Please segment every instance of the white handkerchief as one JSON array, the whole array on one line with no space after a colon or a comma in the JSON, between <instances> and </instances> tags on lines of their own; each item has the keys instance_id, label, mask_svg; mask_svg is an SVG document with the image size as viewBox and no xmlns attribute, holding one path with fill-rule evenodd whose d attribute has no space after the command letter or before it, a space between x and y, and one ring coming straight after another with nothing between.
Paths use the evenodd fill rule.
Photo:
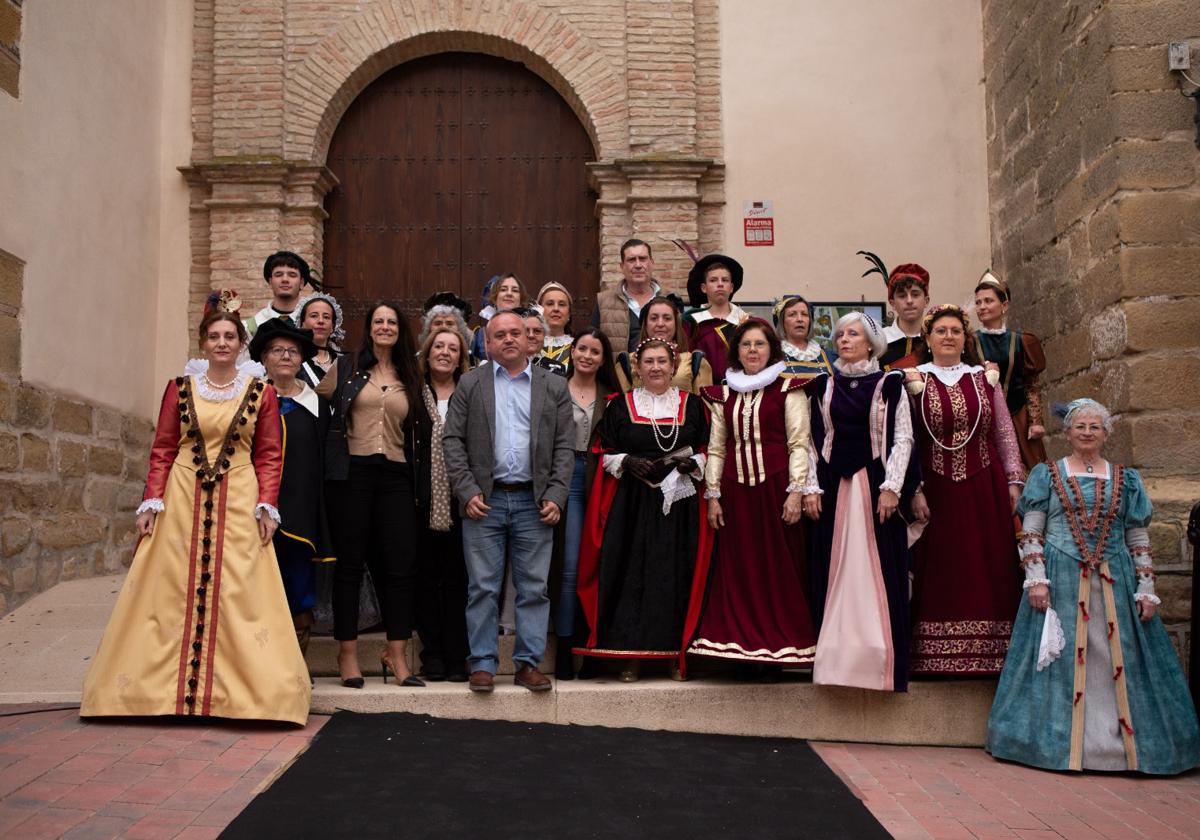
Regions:
<instances>
[{"instance_id":1,"label":"white handkerchief","mask_svg":"<svg viewBox=\"0 0 1200 840\"><path fill-rule=\"evenodd\" d=\"M1065 646L1065 639L1062 624L1053 608L1047 607L1039 649L1036 670L1040 672L1060 656Z\"/></svg>"}]
</instances>

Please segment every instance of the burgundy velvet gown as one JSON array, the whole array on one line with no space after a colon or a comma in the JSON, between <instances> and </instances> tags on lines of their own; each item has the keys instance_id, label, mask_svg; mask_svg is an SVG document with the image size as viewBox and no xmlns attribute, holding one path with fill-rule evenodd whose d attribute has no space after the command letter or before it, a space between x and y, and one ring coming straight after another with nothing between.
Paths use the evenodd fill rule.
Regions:
<instances>
[{"instance_id":1,"label":"burgundy velvet gown","mask_svg":"<svg viewBox=\"0 0 1200 840\"><path fill-rule=\"evenodd\" d=\"M1009 481L1023 481L1024 475L1010 415L1000 386L989 386L982 368L975 367L948 386L922 366L926 388L913 404L913 424L921 459L925 495L932 518L914 549L912 674L991 675L1001 672L1022 592L1020 571L1008 489Z\"/></svg>"},{"instance_id":2,"label":"burgundy velvet gown","mask_svg":"<svg viewBox=\"0 0 1200 840\"><path fill-rule=\"evenodd\" d=\"M807 406L801 380L779 378L760 389L740 394L727 386L706 387L701 393L714 414L714 428L724 429L723 441L710 437L709 459L723 455L720 483L720 499L725 525L719 531L698 632L687 653L768 664L811 664L815 652L816 636L808 604L803 523L785 524L781 518L788 491L790 449L795 446L806 464L808 441ZM785 402L791 399L793 418L790 442L785 413ZM802 484L802 474L794 479Z\"/></svg>"}]
</instances>

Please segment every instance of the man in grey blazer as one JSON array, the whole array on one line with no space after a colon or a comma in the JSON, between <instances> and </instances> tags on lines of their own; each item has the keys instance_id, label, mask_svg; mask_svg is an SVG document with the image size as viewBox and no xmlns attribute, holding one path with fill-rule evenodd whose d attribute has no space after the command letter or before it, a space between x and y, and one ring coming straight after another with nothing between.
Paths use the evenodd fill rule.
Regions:
<instances>
[{"instance_id":1,"label":"man in grey blazer","mask_svg":"<svg viewBox=\"0 0 1200 840\"><path fill-rule=\"evenodd\" d=\"M545 651L549 614L548 581L552 548L552 533L566 504L574 462L574 421L565 378L530 364L527 356L524 321L509 310L493 315L484 329L490 360L464 375L450 400L443 436L447 474L463 514L463 542L469 582L466 616L470 648L470 690L492 692L498 661L498 604L506 557L510 557L516 596L515 683L537 692L551 689L551 681L537 669Z\"/></svg>"}]
</instances>

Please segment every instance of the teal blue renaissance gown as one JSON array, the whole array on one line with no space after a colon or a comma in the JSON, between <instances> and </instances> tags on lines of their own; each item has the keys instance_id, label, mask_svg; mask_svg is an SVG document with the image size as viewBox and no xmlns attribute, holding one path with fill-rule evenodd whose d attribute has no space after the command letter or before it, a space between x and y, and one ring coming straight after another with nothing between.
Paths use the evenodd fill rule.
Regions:
<instances>
[{"instance_id":1,"label":"teal blue renaissance gown","mask_svg":"<svg viewBox=\"0 0 1200 840\"><path fill-rule=\"evenodd\" d=\"M1062 460L1053 465L1039 464L1031 471L1018 507L1028 536L1023 548L1028 578L1049 579L1051 606L1061 621L1065 643L1060 656L1038 671L1039 651L1046 615L1022 599L989 720L987 750L995 757L1052 770L1126 770L1152 774L1176 774L1200 765L1200 729L1179 661L1159 616L1140 621L1136 596L1153 598L1153 573L1146 531L1153 509L1137 470L1111 465L1109 475L1069 475ZM1044 547L1038 546L1037 532L1044 527Z\"/></svg>"}]
</instances>

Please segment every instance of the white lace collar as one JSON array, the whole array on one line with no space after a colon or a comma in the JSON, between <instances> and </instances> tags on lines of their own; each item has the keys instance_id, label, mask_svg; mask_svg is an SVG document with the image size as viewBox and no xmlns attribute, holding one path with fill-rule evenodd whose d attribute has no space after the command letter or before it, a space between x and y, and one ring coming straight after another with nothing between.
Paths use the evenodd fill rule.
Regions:
<instances>
[{"instance_id":1,"label":"white lace collar","mask_svg":"<svg viewBox=\"0 0 1200 840\"><path fill-rule=\"evenodd\" d=\"M731 302L729 314L720 319L736 326L741 324L748 317L741 307ZM718 318L710 311L708 303L701 308L690 312L690 317L697 323L708 320L715 320Z\"/></svg>"},{"instance_id":2,"label":"white lace collar","mask_svg":"<svg viewBox=\"0 0 1200 840\"><path fill-rule=\"evenodd\" d=\"M573 336L564 333L563 335L557 336L546 335L544 339L544 347L549 348L559 348L570 344L574 341Z\"/></svg>"},{"instance_id":3,"label":"white lace collar","mask_svg":"<svg viewBox=\"0 0 1200 840\"><path fill-rule=\"evenodd\" d=\"M982 367L975 365L969 365L961 362L955 365L943 367L937 365L932 362L928 362L917 366L917 370L934 376L945 385L953 386L961 379L963 375L983 371Z\"/></svg>"},{"instance_id":4,"label":"white lace collar","mask_svg":"<svg viewBox=\"0 0 1200 840\"><path fill-rule=\"evenodd\" d=\"M243 391L250 380L256 377L266 377L265 369L259 362L247 361L240 363L237 368L238 372L232 387L216 390L209 385L206 375L209 365L208 359L190 359L185 366L182 374L192 377L196 384L196 391L206 400L213 402L222 402L241 397Z\"/></svg>"},{"instance_id":5,"label":"white lace collar","mask_svg":"<svg viewBox=\"0 0 1200 840\"><path fill-rule=\"evenodd\" d=\"M779 362L751 375L739 370L730 368L726 374L726 383L733 391L741 393L756 391L769 385L777 379L786 367L785 362Z\"/></svg>"},{"instance_id":6,"label":"white lace collar","mask_svg":"<svg viewBox=\"0 0 1200 840\"><path fill-rule=\"evenodd\" d=\"M820 358L821 352L821 346L815 341L810 339L804 348L802 349L788 340L782 340L781 343L784 354L790 359L794 361L814 361Z\"/></svg>"},{"instance_id":7,"label":"white lace collar","mask_svg":"<svg viewBox=\"0 0 1200 840\"><path fill-rule=\"evenodd\" d=\"M643 387L638 387L633 390L633 398L635 407L641 416L658 420L675 419L679 413L680 395L680 389L672 385L661 395L654 395Z\"/></svg>"},{"instance_id":8,"label":"white lace collar","mask_svg":"<svg viewBox=\"0 0 1200 840\"><path fill-rule=\"evenodd\" d=\"M979 333L994 335L1002 335L1009 331L1006 320L1001 322L1001 326L998 328L989 328L981 326L975 331Z\"/></svg>"},{"instance_id":9,"label":"white lace collar","mask_svg":"<svg viewBox=\"0 0 1200 840\"><path fill-rule=\"evenodd\" d=\"M860 377L879 372L880 368L877 360L872 358L852 363L848 363L839 358L833 361L833 366L840 374L850 377Z\"/></svg>"},{"instance_id":10,"label":"white lace collar","mask_svg":"<svg viewBox=\"0 0 1200 840\"><path fill-rule=\"evenodd\" d=\"M496 313L498 311L495 306L490 304L479 311L479 317L485 321L490 320Z\"/></svg>"}]
</instances>

